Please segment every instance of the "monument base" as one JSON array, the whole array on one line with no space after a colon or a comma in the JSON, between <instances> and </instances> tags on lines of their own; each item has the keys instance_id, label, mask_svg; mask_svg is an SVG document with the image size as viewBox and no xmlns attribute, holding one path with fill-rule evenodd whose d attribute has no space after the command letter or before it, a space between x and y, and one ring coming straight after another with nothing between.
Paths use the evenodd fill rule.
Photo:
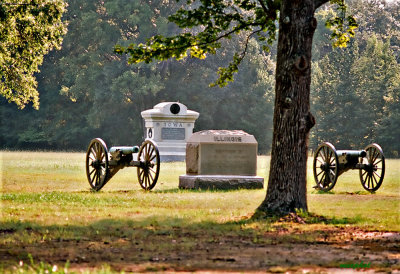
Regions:
<instances>
[{"instance_id":1,"label":"monument base","mask_svg":"<svg viewBox=\"0 0 400 274\"><path fill-rule=\"evenodd\" d=\"M220 190L229 189L262 189L264 185L264 178L257 176L247 176L225 175L180 175L179 178L179 188L188 189L222 189Z\"/></svg>"}]
</instances>

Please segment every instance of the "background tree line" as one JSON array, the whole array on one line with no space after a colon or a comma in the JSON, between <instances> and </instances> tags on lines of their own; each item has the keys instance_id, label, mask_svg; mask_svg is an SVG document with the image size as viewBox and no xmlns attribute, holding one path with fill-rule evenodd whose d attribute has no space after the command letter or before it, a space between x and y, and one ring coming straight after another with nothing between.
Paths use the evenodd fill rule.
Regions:
<instances>
[{"instance_id":1,"label":"background tree line","mask_svg":"<svg viewBox=\"0 0 400 274\"><path fill-rule=\"evenodd\" d=\"M52 51L45 58L40 72L36 76L40 98L40 110L36 111L30 105L22 110L0 98L1 111L0 145L4 149L37 149L84 150L92 137L102 137L110 145L139 144L143 138L143 123L140 112L162 101L179 101L201 114L196 123L195 131L206 129L242 129L254 135L258 139L260 152L267 153L271 145L275 62L276 53L273 47L269 55L262 52L262 41L252 38L248 52L234 81L222 88L208 86L217 79L216 71L219 67L227 65L236 49L243 47L243 39L233 39L223 45L220 53L201 60L189 57L179 61L172 60L149 64L128 65L124 57L112 52L116 44L126 45L143 42L147 38L156 34L171 35L179 31L175 25L168 23L167 17L180 7L178 2L161 0L149 1L110 0L106 1L84 1L70 0L64 17L68 24L61 51ZM321 141L329 141L339 148L361 148L372 142L378 142L388 156L400 156L400 3L387 4L383 1L373 0L355 0L348 3L359 25L355 38L347 48L333 49L329 31L323 23L334 11L328 6L318 11L317 16L319 24L314 38L312 96L313 113L318 122L312 131L310 142L314 149Z\"/></svg>"}]
</instances>

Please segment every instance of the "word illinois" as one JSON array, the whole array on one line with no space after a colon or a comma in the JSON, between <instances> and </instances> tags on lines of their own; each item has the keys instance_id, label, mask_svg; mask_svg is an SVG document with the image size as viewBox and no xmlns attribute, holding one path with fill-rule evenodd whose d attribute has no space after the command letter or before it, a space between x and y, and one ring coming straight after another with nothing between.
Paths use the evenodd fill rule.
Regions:
<instances>
[{"instance_id":1,"label":"word illinois","mask_svg":"<svg viewBox=\"0 0 400 274\"><path fill-rule=\"evenodd\" d=\"M214 136L214 141L217 142L242 142L242 138L240 137L234 137L224 136L226 137L220 136Z\"/></svg>"}]
</instances>

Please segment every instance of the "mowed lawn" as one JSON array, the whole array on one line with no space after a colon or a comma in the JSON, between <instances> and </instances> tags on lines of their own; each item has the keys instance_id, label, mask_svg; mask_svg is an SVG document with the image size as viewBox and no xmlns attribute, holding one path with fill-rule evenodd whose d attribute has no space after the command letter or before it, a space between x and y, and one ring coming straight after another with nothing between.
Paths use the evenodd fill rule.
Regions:
<instances>
[{"instance_id":1,"label":"mowed lawn","mask_svg":"<svg viewBox=\"0 0 400 274\"><path fill-rule=\"evenodd\" d=\"M85 176L85 153L37 152L1 152L1 207L0 240L0 270L19 269L38 271L38 261L60 265L67 262L72 269L121 271L208 270L261 270L274 271L303 268L338 268L341 262L353 263L362 260L375 262L375 267L386 269L400 269L400 256L386 255L368 257L368 253L360 249L360 259L328 255L325 259L318 259L323 250L316 250L316 258L305 264L290 259L263 260L257 265L252 263L257 254L247 260L237 258L233 249L242 243L241 249L256 248L254 252L269 252L261 249L277 239L284 244L310 245L320 241L322 236L329 242L339 241L341 234L347 242L363 238L373 235L395 235L390 240L392 253L399 254L400 208L400 160L387 158L385 178L380 189L372 194L364 190L359 180L358 170L350 171L340 176L334 189L328 193L321 193L313 189L312 158L308 161L308 179L307 188L309 211L313 214L304 216L307 224L301 224L284 219L262 220L251 220L252 215L265 196L269 164L269 156L258 156L258 175L265 178L264 190L209 191L205 190L182 190L178 189L179 175L185 174L185 163L162 163L159 180L152 192L143 192L138 182L136 168L126 168L113 177L100 192L92 193ZM116 249L135 248L135 254L116 256L117 252L102 257L108 248ZM212 255L214 250L226 250L234 254L229 257ZM199 254L197 261L181 254L195 253L203 249L209 251ZM57 243L66 250L58 248L59 256L49 252L57 247ZM92 252L79 254L80 247ZM216 248L221 243L225 243L224 248ZM178 250L172 244L179 244ZM18 267L20 261L26 263ZM172 255L162 257L167 253Z\"/></svg>"}]
</instances>

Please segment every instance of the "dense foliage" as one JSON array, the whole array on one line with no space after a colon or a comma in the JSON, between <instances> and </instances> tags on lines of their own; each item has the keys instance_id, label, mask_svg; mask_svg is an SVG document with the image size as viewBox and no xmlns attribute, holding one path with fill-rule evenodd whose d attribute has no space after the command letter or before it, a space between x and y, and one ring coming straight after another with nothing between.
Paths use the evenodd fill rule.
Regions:
<instances>
[{"instance_id":1,"label":"dense foliage","mask_svg":"<svg viewBox=\"0 0 400 274\"><path fill-rule=\"evenodd\" d=\"M126 47L131 43L145 43L145 38L159 34L172 36L179 34L178 28L167 21L167 17L181 7L174 1L131 1L121 0L99 1L85 1L69 0L65 19L69 24L61 51L52 52L47 55L41 68L41 73L36 75L41 96L41 107L38 112L30 107L20 110L2 98L1 111L0 140L3 148L16 149L53 149L76 150L85 149L91 137L102 137L110 144L137 144L143 139L143 125L140 112L162 101L179 101L201 114L194 130L211 129L242 129L256 136L261 152L269 152L271 142L274 74L276 54L274 44L270 45L271 52L262 51L267 42L256 35L250 36L247 52L241 61L235 81L222 88L208 87L217 80L216 72L219 66L228 68L233 54L242 51L248 36L244 34L228 41L222 41L217 54L201 60L187 56L178 60L169 60L156 63L128 65L123 56L112 52L116 44ZM400 4L385 5L380 1L352 1L349 7L357 19L359 26L354 40L345 48L332 49L331 32L325 28L324 22L335 15L336 10L328 6L318 11L317 17L319 25L315 35L312 95L314 113L317 123L312 132L311 141L313 149L322 141L330 141L340 148L358 148L372 142L379 142L388 156L397 156L400 151L400 65ZM202 53L193 50L194 55Z\"/></svg>"},{"instance_id":2,"label":"dense foliage","mask_svg":"<svg viewBox=\"0 0 400 274\"><path fill-rule=\"evenodd\" d=\"M65 8L65 3L61 0L28 1L16 1L0 2L0 95L4 97L10 102L14 103L21 108L32 101L34 108L38 108L39 102L39 95L37 89L37 83L33 74L39 71L38 67L42 64L44 55L48 53L54 47L59 48L62 40L62 36L66 31L65 24L60 21Z\"/></svg>"}]
</instances>

